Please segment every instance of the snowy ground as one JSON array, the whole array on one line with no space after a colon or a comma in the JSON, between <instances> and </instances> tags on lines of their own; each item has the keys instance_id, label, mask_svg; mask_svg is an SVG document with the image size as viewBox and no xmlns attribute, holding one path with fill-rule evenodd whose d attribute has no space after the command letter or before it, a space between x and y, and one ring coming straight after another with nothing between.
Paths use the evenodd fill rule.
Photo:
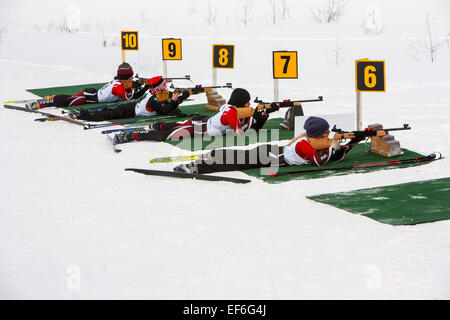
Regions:
<instances>
[{"instance_id":1,"label":"snowy ground","mask_svg":"<svg viewBox=\"0 0 450 320\"><path fill-rule=\"evenodd\" d=\"M147 159L176 153L180 150L164 143L136 143L124 145L122 154L114 154L100 130L85 130L65 122L37 123L36 115L0 108L0 133L3 151L0 160L0 299L118 299L450 299L450 221L395 227L308 200L304 196L445 177L450 176L449 159L417 167L270 185L254 179L249 185L169 179L146 176L123 171L124 167L150 167ZM425 154L437 151L449 156L450 50L446 39L449 29L449 1L394 1L382 1L378 4L385 29L380 35L365 35L360 26L371 3L366 1L350 2L341 23L330 25L316 24L306 19L305 0L292 4L290 19L279 25L272 27L260 17L264 10L257 11L259 19L245 28L238 26L230 11L219 11L216 26L209 26L199 18L206 1L180 2L171 23L155 19L140 32L141 50L126 56L141 75L162 74L161 37L179 37L183 38L183 61L168 63L169 76L190 74L196 83L211 84L211 44L216 43L236 44L235 70L219 70L218 81L249 89L253 97L272 100L271 51L276 50L298 50L300 79L280 81L280 98L312 98L323 94L325 102L304 105L305 115L355 112L354 60L360 58L386 60L387 92L363 94L363 126L377 121L389 127L410 123L412 130L394 134L403 147ZM91 16L96 9L84 14L97 23L76 33L44 32L51 19L44 14L30 21L34 2L18 1L2 10L0 26L9 25L0 42L0 101L32 97L24 89L106 81L111 78L120 62L120 48L101 46L105 37L112 39L123 29L139 29L140 25L120 24L117 11L103 11L102 19ZM424 20L427 13L434 17L435 36L443 43L433 64L422 53L415 57L410 46L426 36ZM337 43L344 53L338 66L333 63ZM68 3L62 1L53 11L61 16ZM162 164L152 168L171 169L174 165ZM17 16L18 10L24 10L15 23L8 17ZM245 178L244 173L236 172L227 175ZM194 102L205 102L205 97L199 96ZM105 25L105 35L97 25ZM84 1L72 1L82 7ZM230 91L222 90L226 98Z\"/></svg>"}]
</instances>

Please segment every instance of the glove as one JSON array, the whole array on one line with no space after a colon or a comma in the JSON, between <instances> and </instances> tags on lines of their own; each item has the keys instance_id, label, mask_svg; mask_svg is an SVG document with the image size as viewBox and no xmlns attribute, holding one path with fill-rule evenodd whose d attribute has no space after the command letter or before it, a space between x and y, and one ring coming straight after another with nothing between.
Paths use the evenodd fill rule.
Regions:
<instances>
[{"instance_id":1,"label":"glove","mask_svg":"<svg viewBox=\"0 0 450 320\"><path fill-rule=\"evenodd\" d=\"M331 147L333 147L336 151L340 150L341 146L339 140L333 139L332 140Z\"/></svg>"},{"instance_id":2,"label":"glove","mask_svg":"<svg viewBox=\"0 0 450 320\"><path fill-rule=\"evenodd\" d=\"M273 102L272 104L271 102L271 107L266 110L266 113L270 113L275 112L279 110L279 107L277 103Z\"/></svg>"},{"instance_id":3,"label":"glove","mask_svg":"<svg viewBox=\"0 0 450 320\"><path fill-rule=\"evenodd\" d=\"M185 100L188 98L189 98L190 94L186 89L184 92L183 90L181 97L180 95L180 99Z\"/></svg>"},{"instance_id":4,"label":"glove","mask_svg":"<svg viewBox=\"0 0 450 320\"><path fill-rule=\"evenodd\" d=\"M132 88L137 89L141 87L143 83L137 79L135 80L133 80L132 87Z\"/></svg>"}]
</instances>

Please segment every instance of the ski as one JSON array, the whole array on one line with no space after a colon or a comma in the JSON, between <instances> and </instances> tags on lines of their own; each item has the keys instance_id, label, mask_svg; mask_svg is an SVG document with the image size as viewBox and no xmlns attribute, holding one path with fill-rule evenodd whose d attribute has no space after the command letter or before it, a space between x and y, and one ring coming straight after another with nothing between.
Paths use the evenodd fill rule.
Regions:
<instances>
[{"instance_id":1,"label":"ski","mask_svg":"<svg viewBox=\"0 0 450 320\"><path fill-rule=\"evenodd\" d=\"M411 163L428 162L436 160L439 160L444 158L441 153L435 152L427 156L405 159L384 161L378 162L369 163L352 165L332 168L326 168L303 170L282 172L276 173L271 170L268 174L272 177L276 177L288 175L293 174L297 174L319 172L325 171L348 170L357 169L371 167L388 166L402 164Z\"/></svg>"},{"instance_id":2,"label":"ski","mask_svg":"<svg viewBox=\"0 0 450 320\"><path fill-rule=\"evenodd\" d=\"M33 112L31 111L25 107L12 105L6 104L4 104L4 108L18 110L28 112Z\"/></svg>"},{"instance_id":3,"label":"ski","mask_svg":"<svg viewBox=\"0 0 450 320\"><path fill-rule=\"evenodd\" d=\"M143 132L150 131L148 127L133 127L131 128L127 128L115 129L105 130L101 131L102 134L106 134L120 132L134 132L138 131Z\"/></svg>"},{"instance_id":4,"label":"ski","mask_svg":"<svg viewBox=\"0 0 450 320\"><path fill-rule=\"evenodd\" d=\"M153 170L133 168L126 168L125 171L131 171L141 173L147 175L161 176L179 178L212 181L223 181L237 183L247 183L251 182L251 180L235 178L219 176L209 175L204 174L186 173L175 172L171 171Z\"/></svg>"},{"instance_id":5,"label":"ski","mask_svg":"<svg viewBox=\"0 0 450 320\"><path fill-rule=\"evenodd\" d=\"M61 120L79 125L84 126L85 128L86 124L84 122L66 116L58 115L46 112L40 111L39 109L35 110L30 110L25 107L10 105L5 104L4 107L10 109L18 110L33 113L37 113L45 116L48 118L53 118L56 120Z\"/></svg>"},{"instance_id":6,"label":"ski","mask_svg":"<svg viewBox=\"0 0 450 320\"><path fill-rule=\"evenodd\" d=\"M159 157L150 159L150 163L167 163L174 162L189 161L193 161L201 159L205 155L203 154L191 154L191 155L171 156L163 157Z\"/></svg>"},{"instance_id":7,"label":"ski","mask_svg":"<svg viewBox=\"0 0 450 320\"><path fill-rule=\"evenodd\" d=\"M23 100L7 101L4 102L4 104L17 103L25 103L30 102L37 101L37 99L29 99L25 100L25 99Z\"/></svg>"},{"instance_id":8,"label":"ski","mask_svg":"<svg viewBox=\"0 0 450 320\"><path fill-rule=\"evenodd\" d=\"M51 121L55 121L59 120L59 119L52 117L42 117L44 118L40 118L34 119L34 121L45 122Z\"/></svg>"},{"instance_id":9,"label":"ski","mask_svg":"<svg viewBox=\"0 0 450 320\"><path fill-rule=\"evenodd\" d=\"M110 135L106 135L107 139L111 142L114 152L117 153L121 152L122 150L118 148L116 143L114 137Z\"/></svg>"}]
</instances>

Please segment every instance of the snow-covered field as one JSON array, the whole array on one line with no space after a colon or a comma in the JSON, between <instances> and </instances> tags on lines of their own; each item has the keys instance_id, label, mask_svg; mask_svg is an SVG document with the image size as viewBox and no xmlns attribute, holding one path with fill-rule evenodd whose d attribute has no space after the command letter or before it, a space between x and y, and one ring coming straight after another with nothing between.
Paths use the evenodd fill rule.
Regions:
<instances>
[{"instance_id":1,"label":"snow-covered field","mask_svg":"<svg viewBox=\"0 0 450 320\"><path fill-rule=\"evenodd\" d=\"M181 152L168 144L145 142L124 145L120 154L114 154L109 143L99 130L82 130L78 126L58 121L46 123L35 122L36 115L0 108L0 134L2 145L0 164L0 298L5 299L430 299L450 299L450 220L412 226L391 226L306 199L308 195L388 185L450 176L449 159L417 167L270 185L257 180L244 186L223 182L190 181L146 176L123 171L127 167L150 167L148 159ZM217 20L211 27L206 21L208 1L170 1L170 9L155 1L139 1L127 11L118 9L118 2L100 1L87 8L87 0L58 2L4 1L0 14L0 102L31 97L24 89L108 81L121 61L120 47L108 45L118 39L120 30L140 30L140 52L127 52L127 59L141 76L162 74L161 38L178 37L183 40L183 61L168 62L169 77L190 74L195 83L211 84L211 45L224 43L236 45L236 62L234 70L218 70L218 82L249 89L254 99L273 100L272 50L294 50L299 52L299 80L280 80L280 98L313 98L323 94L324 103L304 104L305 115L313 115L355 112L354 59L367 58L386 61L386 93L363 93L363 126L376 121L393 128L408 122L413 130L395 133L402 147L425 154L440 150L447 157L450 153L450 56L449 39L450 3L446 1L377 1L374 9L383 28L380 34L365 34L361 25L367 18L372 1L349 1L339 23L318 24L310 20L308 8L325 2L290 1L289 17L273 27L268 19L269 1L252 1L254 18L246 28L236 20L241 1L211 1ZM428 38L425 21L427 14L432 18L432 36L441 44L434 62L424 53L413 49ZM79 31L74 33L61 32L55 29L67 13ZM174 164L159 164L151 168L170 170ZM247 178L242 172L232 172L223 175ZM206 102L205 96L198 96L193 103ZM227 98L230 92L224 89L220 93Z\"/></svg>"}]
</instances>

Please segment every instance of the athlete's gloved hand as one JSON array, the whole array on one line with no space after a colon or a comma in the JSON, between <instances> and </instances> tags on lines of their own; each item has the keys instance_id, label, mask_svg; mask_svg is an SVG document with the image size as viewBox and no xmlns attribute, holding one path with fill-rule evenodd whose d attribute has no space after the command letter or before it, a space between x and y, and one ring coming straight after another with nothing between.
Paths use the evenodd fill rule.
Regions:
<instances>
[{"instance_id":1,"label":"athlete's gloved hand","mask_svg":"<svg viewBox=\"0 0 450 320\"><path fill-rule=\"evenodd\" d=\"M183 90L181 97L180 95L180 99L185 100L188 98L189 98L190 94L189 91L185 90L184 92Z\"/></svg>"},{"instance_id":2,"label":"athlete's gloved hand","mask_svg":"<svg viewBox=\"0 0 450 320\"><path fill-rule=\"evenodd\" d=\"M272 104L271 102L271 107L267 109L266 108L266 113L270 113L275 112L279 110L279 107L277 103L273 102Z\"/></svg>"}]
</instances>

